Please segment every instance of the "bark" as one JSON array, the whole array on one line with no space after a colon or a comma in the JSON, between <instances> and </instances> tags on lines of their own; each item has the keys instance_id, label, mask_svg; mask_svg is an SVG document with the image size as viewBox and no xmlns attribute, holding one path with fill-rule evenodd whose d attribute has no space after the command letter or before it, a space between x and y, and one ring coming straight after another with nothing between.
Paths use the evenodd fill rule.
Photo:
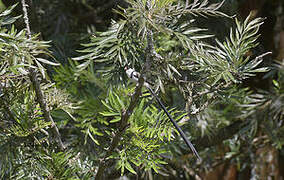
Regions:
<instances>
[{"instance_id":1,"label":"bark","mask_svg":"<svg viewBox=\"0 0 284 180\"><path fill-rule=\"evenodd\" d=\"M29 76L32 83L34 87L37 99L37 101L39 104L44 116L45 121L47 122L51 122L51 127L53 131L53 136L55 137L59 147L62 151L66 148L65 147L61 139L61 136L59 131L52 117L45 101L45 99L42 91L40 87L40 84L36 76L36 72L32 69L30 69L30 73Z\"/></svg>"},{"instance_id":2,"label":"bark","mask_svg":"<svg viewBox=\"0 0 284 180\"><path fill-rule=\"evenodd\" d=\"M36 96L37 98L37 102L39 103L44 116L45 121L50 122L51 122L51 126L53 130L53 134L56 138L59 146L62 151L65 149L64 145L63 145L59 131L53 119L50 114L50 112L45 101L45 99L42 91L40 87L40 84L37 78L36 73L34 69L30 68L29 73L29 77L35 89ZM31 33L29 21L27 8L28 6L25 1L26 0L21 0L22 5L24 22L25 22L27 35L28 39L31 39Z\"/></svg>"},{"instance_id":3,"label":"bark","mask_svg":"<svg viewBox=\"0 0 284 180\"><path fill-rule=\"evenodd\" d=\"M130 117L139 100L139 98L141 94L142 87L144 83L144 75L150 68L151 64L151 60L153 56L152 53L154 51L153 38L152 31L148 29L147 38L146 60L141 73L141 77L140 77L134 93L131 98L131 102L126 111L123 112L118 130L113 138L109 147L105 155L101 161L100 162L98 170L95 177L96 180L100 180L104 179L104 174L105 170L108 166L108 157L112 154L119 144L120 141L126 129L127 129L129 117Z\"/></svg>"}]
</instances>

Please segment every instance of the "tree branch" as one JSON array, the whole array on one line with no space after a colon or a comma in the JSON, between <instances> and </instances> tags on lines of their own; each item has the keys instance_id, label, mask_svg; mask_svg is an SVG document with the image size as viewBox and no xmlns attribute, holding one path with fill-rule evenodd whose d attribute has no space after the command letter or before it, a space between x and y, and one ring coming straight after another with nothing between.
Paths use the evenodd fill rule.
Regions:
<instances>
[{"instance_id":1,"label":"tree branch","mask_svg":"<svg viewBox=\"0 0 284 180\"><path fill-rule=\"evenodd\" d=\"M35 89L36 97L37 97L37 101L39 104L44 116L45 121L47 122L51 122L51 127L53 130L53 134L56 138L60 148L63 151L65 148L62 142L60 133L53 119L50 114L50 112L46 104L43 93L40 87L40 84L36 76L36 73L34 69L32 68L30 68L29 73L29 77ZM24 0L21 1L22 5L24 21L26 26L27 34L28 39L31 40L31 34L28 15L27 8L28 6Z\"/></svg>"},{"instance_id":2,"label":"tree branch","mask_svg":"<svg viewBox=\"0 0 284 180\"><path fill-rule=\"evenodd\" d=\"M107 166L107 158L113 153L114 149L118 146L119 142L127 127L128 121L139 99L139 97L141 93L142 87L144 83L144 79L140 77L138 85L136 86L135 93L132 95L130 104L125 112L123 112L118 130L112 140L111 144L108 149L104 157L100 162L97 174L95 179L101 180L102 178L103 180L103 174Z\"/></svg>"},{"instance_id":3,"label":"tree branch","mask_svg":"<svg viewBox=\"0 0 284 180\"><path fill-rule=\"evenodd\" d=\"M133 112L134 108L135 108L141 94L142 87L144 83L144 74L150 69L152 56L153 49L154 47L153 42L152 31L148 29L147 36L147 42L146 57L146 61L141 72L141 76L140 77L134 93L131 98L131 102L126 111L123 112L118 130L112 140L111 144L102 160L100 162L98 170L95 178L96 180L100 180L104 179L104 172L106 168L108 165L107 158L113 153L115 149L118 145L122 136L127 128L129 118Z\"/></svg>"},{"instance_id":4,"label":"tree branch","mask_svg":"<svg viewBox=\"0 0 284 180\"><path fill-rule=\"evenodd\" d=\"M51 127L53 131L53 135L57 140L57 142L61 150L63 151L65 148L61 139L61 136L57 127L53 119L50 114L50 112L45 101L45 99L42 91L40 87L40 84L36 76L36 72L32 69L30 69L30 71L29 76L32 83L34 87L37 99L37 101L39 104L44 116L45 121L47 122L51 122Z\"/></svg>"},{"instance_id":5,"label":"tree branch","mask_svg":"<svg viewBox=\"0 0 284 180\"><path fill-rule=\"evenodd\" d=\"M29 22L28 13L27 9L28 5L26 4L25 0L22 0L21 3L22 4L23 16L26 27L27 35L30 40L31 38L31 32Z\"/></svg>"}]
</instances>

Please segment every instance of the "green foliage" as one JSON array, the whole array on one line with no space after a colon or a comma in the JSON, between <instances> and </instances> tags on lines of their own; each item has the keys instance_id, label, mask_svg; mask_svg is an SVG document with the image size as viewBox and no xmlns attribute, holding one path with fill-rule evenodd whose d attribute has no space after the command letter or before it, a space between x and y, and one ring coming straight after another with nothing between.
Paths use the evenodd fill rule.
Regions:
<instances>
[{"instance_id":1,"label":"green foliage","mask_svg":"<svg viewBox=\"0 0 284 180\"><path fill-rule=\"evenodd\" d=\"M37 158L32 156L35 153L32 148L51 144L49 130L52 127L51 122L45 122L40 106L36 102L36 96L28 77L30 68L40 72L37 79L42 79L46 77L46 70L42 64L59 65L46 59L50 54L47 48L49 47L48 42L38 40L38 35L33 35L30 39L26 37L26 30L18 32L13 24L20 16L11 18L10 14L16 5L8 8L0 14L0 49L1 53L0 72L0 133L1 150L0 169L1 179L19 178L22 177L31 178L34 176L31 170ZM47 96L52 96L53 101L49 101L49 105L56 109L66 107L66 97L62 96L60 92L56 92L53 85L46 81L41 83L41 88L46 92ZM59 95L54 98L55 94Z\"/></svg>"},{"instance_id":2,"label":"green foliage","mask_svg":"<svg viewBox=\"0 0 284 180\"><path fill-rule=\"evenodd\" d=\"M41 171L43 172L42 176L46 178L57 179L78 179L76 175L80 170L80 168L76 167L76 164L74 164L74 161L77 161L79 157L74 156L69 152L65 153L61 152L55 153L51 152L50 154L39 154L39 162L41 165Z\"/></svg>"},{"instance_id":3,"label":"green foliage","mask_svg":"<svg viewBox=\"0 0 284 180\"><path fill-rule=\"evenodd\" d=\"M258 18L252 21L249 17L242 23L236 19L236 29L231 28L230 36L222 44L218 39L214 45L207 44L206 39L213 37L206 29L197 27L196 16L219 16L228 18L228 16L218 10L222 3L209 5L207 1L200 2L196 1L190 4L173 1L160 1L129 1L129 8L120 8L117 12L124 18L119 21L113 21L108 31L94 34L91 38L91 42L83 45L85 49L79 51L86 54L72 59L82 63L77 66L80 73L85 73L86 70L101 74L103 79L119 88L126 85L126 77L124 71L125 66L132 67L139 71L144 66L149 40L146 33L152 30L153 34L154 49L151 55L152 60L151 65L146 74L147 79L154 82L154 89L162 91L166 97L170 94L172 85L178 88L183 97L182 102L185 106L190 119L195 119L196 125L200 128L202 136L211 132L213 127L221 128L231 123L233 116L224 117L225 112L221 112L218 107L230 104L226 111L230 113L234 109L237 105L236 98L243 99L248 91L240 91L236 89L235 83L240 83L259 72L265 72L268 68L257 68L265 54L253 59L249 56L249 51L257 45L258 31L264 19ZM143 164L146 170L153 168L157 173L159 168L164 162L160 152L167 152L167 147L160 144L164 141L170 141L173 137L173 131L171 126L164 114L160 112L156 105L149 105L149 100L142 99L138 104L129 120L130 125L125 131L119 144L118 152L113 152L111 158L117 159L117 168L121 168L121 175L127 170L135 174L133 165L139 166ZM107 118L109 123L119 123L129 104L128 94L131 90L126 88L124 93L109 86L111 90L102 102L107 110L98 113ZM189 132L199 134L195 127ZM176 117L177 109L170 112ZM153 160L158 159L159 164ZM154 123L159 120L159 124ZM211 119L220 119L215 121Z\"/></svg>"},{"instance_id":4,"label":"green foliage","mask_svg":"<svg viewBox=\"0 0 284 180\"><path fill-rule=\"evenodd\" d=\"M251 95L246 98L246 102L241 105L243 109L242 118L246 118L251 120L252 124L250 130L252 137L256 136L256 132L261 128L260 123L265 124L264 130L268 136L272 144L276 147L281 149L284 143L284 140L282 135L283 129L282 122L284 113L284 109L283 88L283 73L284 71L283 64L275 64L274 69L278 71L278 77L272 81L274 85L270 92L261 90L258 92Z\"/></svg>"},{"instance_id":5,"label":"green foliage","mask_svg":"<svg viewBox=\"0 0 284 180\"><path fill-rule=\"evenodd\" d=\"M121 176L125 175L131 178L135 175L143 178L153 170L155 178L165 174L180 178L180 174L191 174L184 171L184 167L196 168L198 165L186 149L183 141L153 97L149 97L149 93L142 93L132 111L128 112L135 88L128 81L124 68L131 67L140 72L145 66L146 58L150 57L150 64L144 75L147 80L153 82L153 87L166 106L170 114L183 128L186 135L198 145L200 138L209 137L206 143L213 144L215 134L241 120L245 126L237 132L226 138L223 144L228 151L224 153L224 160L236 158L241 165L242 156L237 155L248 152L247 147L259 147L255 140L262 130L267 136L268 142L281 149L283 145L283 65L277 65L278 76L272 80L274 88L267 92L261 91L255 93L241 86L244 81L260 72L266 72L269 68L260 66L266 53L259 55L252 54L253 48L257 47L258 30L265 19L259 18L252 20L250 16L243 22L235 19L235 27L230 28L230 33L224 41L213 39L214 35L205 28L198 26L200 18L232 18L218 10L224 3L211 4L207 1L151 0L129 0L127 8L119 7L114 11L121 19L112 20L109 29L100 33L91 26L87 31L93 33L88 41L84 40L88 35L70 34L62 26L77 29L81 33L85 25L78 27L81 17L71 18L66 10L67 3L63 1L41 1L40 5L50 8L38 8L35 14L47 18L38 20L49 30L44 31L44 35L37 34L28 39L25 30L18 31L14 25L19 16L11 18L10 14L15 6L10 7L0 14L0 106L0 179L92 179L102 161L106 160L105 178L114 179L111 175L119 171ZM35 70L49 110L60 131L61 137L67 148L61 152L55 145L55 139L51 134L52 124L45 121L41 107L36 102L37 98L28 76L31 68ZM201 148L200 153L204 159L201 165L207 168L215 155L219 153L214 144L205 150ZM93 11L99 11L91 6L92 1L75 0L71 2ZM54 59L52 55L67 63L46 70L47 65L60 65L49 60ZM73 52L79 40L83 40L83 49ZM126 112L130 113L125 128L121 125ZM55 38L56 42L38 40L46 37ZM119 137L115 147L111 147L115 137ZM149 32L152 32L153 44L150 43ZM61 11L53 14L58 4ZM80 54L71 60L70 54ZM105 157L111 148L111 154Z\"/></svg>"},{"instance_id":6,"label":"green foliage","mask_svg":"<svg viewBox=\"0 0 284 180\"><path fill-rule=\"evenodd\" d=\"M129 128L127 128L120 145L123 148L118 152L114 152L111 157L119 160L116 167L121 169L121 174L123 174L125 168L131 172L135 174L130 162L137 166L142 166L146 170L153 168L157 173L161 164L167 163L163 161L162 155L169 152L165 149L166 141L171 141L173 138L173 132L175 131L170 121L166 117L163 111L161 111L152 105L147 105L147 99L142 99L137 106L134 111L129 120ZM116 92L110 91L106 101L102 101L107 110L100 113L100 114L109 119L109 123L117 123L121 120L121 115L125 110L129 103L129 99L125 93L130 93L126 90L121 90ZM172 110L170 112L173 117L179 119L185 114L178 112L180 111Z\"/></svg>"},{"instance_id":7,"label":"green foliage","mask_svg":"<svg viewBox=\"0 0 284 180\"><path fill-rule=\"evenodd\" d=\"M5 60L0 63L1 75L7 75L8 73L14 75L28 75L28 68L37 68L42 74L45 78L45 69L42 64L57 65L59 64L49 61L42 57L36 57L42 55L50 55L47 49L49 47L48 44L50 42L40 41L38 39L38 35L35 35L30 39L27 38L24 30L17 32L13 25L9 30L2 26L0 35L1 45L0 43L1 51L1 58ZM18 17L12 18L5 21L2 21L2 25L9 24L13 23ZM2 17L3 16L10 13L11 9L8 9L2 13Z\"/></svg>"},{"instance_id":8,"label":"green foliage","mask_svg":"<svg viewBox=\"0 0 284 180\"><path fill-rule=\"evenodd\" d=\"M261 24L263 24L263 21L260 17L248 23L250 16L249 15L243 24L236 19L237 29L234 35L231 28L230 39L228 39L223 43L217 40L218 47L212 47L206 44L197 45L192 51L193 58L187 59L195 61L199 65L195 66L188 66L195 68L197 67L199 72L203 74L207 74L208 76L207 80L214 86L216 83L220 83L224 81L227 83L240 82L245 79L255 75L256 72L264 72L268 70L267 68L256 68L263 60L261 56L252 60L249 55L249 50L253 48L257 45L256 41L258 36L255 36L257 33Z\"/></svg>"}]
</instances>

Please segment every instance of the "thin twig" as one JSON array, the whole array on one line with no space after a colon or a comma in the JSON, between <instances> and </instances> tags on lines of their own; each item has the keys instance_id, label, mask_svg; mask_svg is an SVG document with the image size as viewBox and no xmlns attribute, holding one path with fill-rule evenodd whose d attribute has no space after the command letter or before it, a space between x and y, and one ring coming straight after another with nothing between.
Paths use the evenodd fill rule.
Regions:
<instances>
[{"instance_id":1,"label":"thin twig","mask_svg":"<svg viewBox=\"0 0 284 180\"><path fill-rule=\"evenodd\" d=\"M26 0L22 0L21 2L22 4L23 16L26 27L27 35L30 40L31 38L31 32L29 22L28 13L27 8L28 6L25 1Z\"/></svg>"},{"instance_id":2,"label":"thin twig","mask_svg":"<svg viewBox=\"0 0 284 180\"><path fill-rule=\"evenodd\" d=\"M108 149L105 155L101 161L100 162L97 174L96 175L95 179L99 180L103 179L103 175L106 168L108 166L107 159L113 152L114 150L118 145L120 141L122 136L127 128L128 121L139 99L139 97L141 93L142 87L144 83L144 79L140 77L138 85L137 85L134 93L132 96L130 104L125 112L123 112L118 130L112 140L111 144Z\"/></svg>"},{"instance_id":3,"label":"thin twig","mask_svg":"<svg viewBox=\"0 0 284 180\"><path fill-rule=\"evenodd\" d=\"M187 138L185 134L182 130L178 125L176 122L171 116L162 102L158 97L154 91L149 87L148 88L148 89L154 97L160 106L166 114L170 120L171 122L177 130L186 144L191 150L198 159L200 161L202 160L195 148L188 138ZM153 37L152 31L149 31L147 37L148 44L149 50L149 54L150 52L151 57L160 58L158 59L163 59L155 50L154 48ZM148 63L148 69L150 69L150 62L147 62L146 60L146 67ZM150 2L149 0L148 3Z\"/></svg>"},{"instance_id":4,"label":"thin twig","mask_svg":"<svg viewBox=\"0 0 284 180\"><path fill-rule=\"evenodd\" d=\"M53 134L56 138L60 149L63 151L65 148L62 142L60 133L53 119L50 114L50 112L45 101L45 99L42 91L40 87L40 84L36 76L36 73L34 69L30 67L29 72L29 77L34 87L37 99L37 101L39 104L44 116L45 121L50 122L51 122L51 126L53 131ZM22 4L24 21L26 26L27 33L27 37L31 40L31 34L28 15L27 8L28 6L24 0L21 1Z\"/></svg>"},{"instance_id":5,"label":"thin twig","mask_svg":"<svg viewBox=\"0 0 284 180\"><path fill-rule=\"evenodd\" d=\"M59 146L62 151L65 149L65 148L61 139L61 136L57 127L53 119L50 114L50 112L45 101L45 99L42 91L40 87L40 84L36 76L36 72L32 69L30 69L30 71L29 76L32 83L34 87L37 99L37 101L39 104L44 116L45 121L50 122L51 122L51 127L53 131L53 134L56 138Z\"/></svg>"},{"instance_id":6,"label":"thin twig","mask_svg":"<svg viewBox=\"0 0 284 180\"><path fill-rule=\"evenodd\" d=\"M143 84L144 84L144 77L142 72L134 93L131 98L131 100L130 105L129 105L127 110L123 112L118 130L112 140L111 144L102 160L100 162L99 166L95 179L99 180L103 179L103 175L106 168L108 166L107 159L113 152L116 147L117 147L122 136L127 128L127 126L129 118L133 112L134 108L135 108L140 96ZM142 71L145 72L149 65L149 59L151 58L149 53L147 53L146 62L144 66ZM149 52L149 48L147 48L148 50Z\"/></svg>"},{"instance_id":7,"label":"thin twig","mask_svg":"<svg viewBox=\"0 0 284 180\"><path fill-rule=\"evenodd\" d=\"M106 168L108 165L107 158L112 154L114 150L118 145L121 138L127 128L129 118L133 112L134 108L135 108L141 94L142 89L144 82L144 77L145 73L150 71L149 70L151 65L151 61L153 57L151 52L155 51L154 50L153 40L152 35L152 31L148 29L147 34L147 42L146 57L146 61L142 69L140 78L139 78L137 86L136 86L134 94L132 95L130 104L125 112L123 112L118 130L112 140L111 144L102 160L100 162L98 170L95 178L96 180L100 180L104 178L104 172Z\"/></svg>"}]
</instances>

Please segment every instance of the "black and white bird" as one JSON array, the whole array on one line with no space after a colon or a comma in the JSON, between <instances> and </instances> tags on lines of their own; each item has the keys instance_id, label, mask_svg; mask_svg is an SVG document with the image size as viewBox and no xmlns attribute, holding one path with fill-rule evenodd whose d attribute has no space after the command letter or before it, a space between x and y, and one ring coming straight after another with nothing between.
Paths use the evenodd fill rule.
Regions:
<instances>
[{"instance_id":1,"label":"black and white bird","mask_svg":"<svg viewBox=\"0 0 284 180\"><path fill-rule=\"evenodd\" d=\"M138 83L138 81L140 77L140 73L131 68L129 68L125 67L126 73L128 77L128 79L129 77L131 81L135 83ZM150 88L151 87L149 83L145 81L143 85L147 88Z\"/></svg>"},{"instance_id":2,"label":"black and white bird","mask_svg":"<svg viewBox=\"0 0 284 180\"><path fill-rule=\"evenodd\" d=\"M158 97L155 92L151 89L151 87L149 83L145 81L144 84L145 87L149 90L156 100L160 106L166 114L174 126L180 134L182 138L187 145L199 160L201 160L201 158L193 145L190 141L186 136L182 130L178 125L174 119L173 119L168 111L162 102ZM140 73L131 68L126 67L124 68L128 77L132 82L137 83L138 83L140 77Z\"/></svg>"}]
</instances>

